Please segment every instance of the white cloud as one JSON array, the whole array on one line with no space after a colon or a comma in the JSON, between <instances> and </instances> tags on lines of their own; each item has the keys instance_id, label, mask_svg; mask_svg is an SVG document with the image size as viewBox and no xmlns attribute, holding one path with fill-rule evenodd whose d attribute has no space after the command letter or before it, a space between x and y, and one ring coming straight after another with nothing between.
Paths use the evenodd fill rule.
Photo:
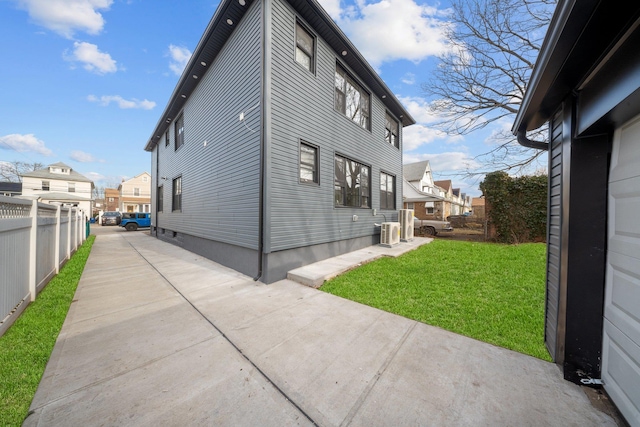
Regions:
<instances>
[{"instance_id":1,"label":"white cloud","mask_svg":"<svg viewBox=\"0 0 640 427\"><path fill-rule=\"evenodd\" d=\"M416 124L403 129L403 151L405 152L415 150L421 146L432 142L439 139L446 139L447 135L440 131L420 124Z\"/></svg>"},{"instance_id":2,"label":"white cloud","mask_svg":"<svg viewBox=\"0 0 640 427\"><path fill-rule=\"evenodd\" d=\"M118 67L116 61L112 59L110 55L99 50L97 45L85 42L74 42L74 49L72 54L68 54L66 50L62 57L68 61L73 62L77 61L83 63L83 67L88 71L98 74L112 73L117 71Z\"/></svg>"},{"instance_id":3,"label":"white cloud","mask_svg":"<svg viewBox=\"0 0 640 427\"><path fill-rule=\"evenodd\" d=\"M67 38L72 38L75 31L82 31L93 35L101 32L105 23L103 16L97 11L104 10L108 10L114 0L18 0L19 6L27 11L31 19L37 24L53 31Z\"/></svg>"},{"instance_id":4,"label":"white cloud","mask_svg":"<svg viewBox=\"0 0 640 427\"><path fill-rule=\"evenodd\" d=\"M417 63L429 57L443 54L450 49L444 36L444 30L448 24L443 19L443 11L431 6L417 4L414 0L382 0L377 2L367 3L363 0L357 2L354 6L342 11L339 19L335 18L335 11L331 14L365 58L376 68L385 62L403 59ZM332 8L336 2L329 2L327 7Z\"/></svg>"},{"instance_id":5,"label":"white cloud","mask_svg":"<svg viewBox=\"0 0 640 427\"><path fill-rule=\"evenodd\" d=\"M0 137L0 148L5 149L14 150L18 152L34 152L46 156L54 155L52 151L46 147L43 141L37 138L32 134L27 134L23 135L19 134L12 134Z\"/></svg>"},{"instance_id":6,"label":"white cloud","mask_svg":"<svg viewBox=\"0 0 640 427\"><path fill-rule=\"evenodd\" d=\"M79 150L75 150L71 152L70 157L73 160L83 163L95 162L99 160L94 157L94 156L88 153Z\"/></svg>"},{"instance_id":7,"label":"white cloud","mask_svg":"<svg viewBox=\"0 0 640 427\"><path fill-rule=\"evenodd\" d=\"M406 164L412 163L425 160L429 160L433 172L454 171L463 171L469 169L476 169L479 165L474 159L464 152L443 152L445 153L429 154L423 154L405 155L402 161Z\"/></svg>"},{"instance_id":8,"label":"white cloud","mask_svg":"<svg viewBox=\"0 0 640 427\"><path fill-rule=\"evenodd\" d=\"M188 62L191 57L192 53L191 51L184 47L177 46L173 45L169 45L169 51L168 55L171 59L169 67L177 76L181 75Z\"/></svg>"},{"instance_id":9,"label":"white cloud","mask_svg":"<svg viewBox=\"0 0 640 427\"><path fill-rule=\"evenodd\" d=\"M98 181L102 181L106 179L107 178L103 175L99 173L95 172L90 172L81 174L88 178L96 184Z\"/></svg>"},{"instance_id":10,"label":"white cloud","mask_svg":"<svg viewBox=\"0 0 640 427\"><path fill-rule=\"evenodd\" d=\"M410 97L412 96L404 97L398 97L399 100L411 115L415 119L417 123L426 124L432 123L439 120L438 116L430 112L430 107L429 103L426 99L419 97Z\"/></svg>"},{"instance_id":11,"label":"white cloud","mask_svg":"<svg viewBox=\"0 0 640 427\"><path fill-rule=\"evenodd\" d=\"M439 120L438 116L430 112L430 108L429 104L424 98L418 97L399 97L400 101L415 120L418 123L403 129L403 143L404 151L411 151L416 149L423 145L428 144L436 140L443 140L447 142L458 142L462 140L463 136L451 136L428 125Z\"/></svg>"},{"instance_id":12,"label":"white cloud","mask_svg":"<svg viewBox=\"0 0 640 427\"><path fill-rule=\"evenodd\" d=\"M415 74L408 72L401 78L401 80L402 82L408 85L412 85L415 84Z\"/></svg>"},{"instance_id":13,"label":"white cloud","mask_svg":"<svg viewBox=\"0 0 640 427\"><path fill-rule=\"evenodd\" d=\"M157 106L155 102L147 100L148 99L140 100L134 98L127 100L118 95L107 95L99 97L99 98L94 95L90 95L86 98L91 102L96 102L102 106L107 106L113 102L117 104L119 108L124 109L139 109L150 110Z\"/></svg>"},{"instance_id":14,"label":"white cloud","mask_svg":"<svg viewBox=\"0 0 640 427\"><path fill-rule=\"evenodd\" d=\"M329 16L335 20L339 19L341 14L342 14L342 10L340 4L340 0L320 0L319 2L324 9L329 15Z\"/></svg>"}]
</instances>

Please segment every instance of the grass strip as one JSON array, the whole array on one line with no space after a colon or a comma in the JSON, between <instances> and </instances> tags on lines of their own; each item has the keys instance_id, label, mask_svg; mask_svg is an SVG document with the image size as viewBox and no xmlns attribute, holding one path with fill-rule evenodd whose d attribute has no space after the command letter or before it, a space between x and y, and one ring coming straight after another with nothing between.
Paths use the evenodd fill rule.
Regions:
<instances>
[{"instance_id":1,"label":"grass strip","mask_svg":"<svg viewBox=\"0 0 640 427\"><path fill-rule=\"evenodd\" d=\"M436 240L397 258L384 258L362 266L326 282L320 290L486 342L546 360L551 360L543 341L544 333L545 275L546 246L540 243L513 245L456 241Z\"/></svg>"},{"instance_id":2,"label":"grass strip","mask_svg":"<svg viewBox=\"0 0 640 427\"><path fill-rule=\"evenodd\" d=\"M0 339L0 365L2 372L0 376L0 426L20 426L25 418L42 376L68 311L95 238L91 234L83 244L44 289Z\"/></svg>"}]
</instances>

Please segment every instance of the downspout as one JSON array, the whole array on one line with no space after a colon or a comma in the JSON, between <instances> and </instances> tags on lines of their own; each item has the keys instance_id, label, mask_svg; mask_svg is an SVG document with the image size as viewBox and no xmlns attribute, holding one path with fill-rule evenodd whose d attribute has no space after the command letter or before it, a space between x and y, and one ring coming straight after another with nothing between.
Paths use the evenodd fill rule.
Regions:
<instances>
[{"instance_id":1,"label":"downspout","mask_svg":"<svg viewBox=\"0 0 640 427\"><path fill-rule=\"evenodd\" d=\"M549 150L549 144L545 142L531 140L526 137L526 130L520 129L517 133L517 140L519 144L525 147L534 149L545 150Z\"/></svg>"},{"instance_id":2,"label":"downspout","mask_svg":"<svg viewBox=\"0 0 640 427\"><path fill-rule=\"evenodd\" d=\"M261 123L260 146L260 182L258 208L259 215L258 244L258 274L252 279L256 281L260 280L263 274L264 228L264 203L265 179L266 145L267 141L266 134L267 103L269 102L267 93L269 89L268 85L270 82L270 54L267 50L270 46L270 23L271 9L270 0L262 0L261 6L262 18L262 33L261 90Z\"/></svg>"}]
</instances>

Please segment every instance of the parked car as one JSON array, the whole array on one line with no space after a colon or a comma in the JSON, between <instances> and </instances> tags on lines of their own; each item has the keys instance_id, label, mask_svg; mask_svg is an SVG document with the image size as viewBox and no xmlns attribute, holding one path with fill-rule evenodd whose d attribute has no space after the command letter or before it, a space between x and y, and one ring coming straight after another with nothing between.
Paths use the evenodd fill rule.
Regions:
<instances>
[{"instance_id":1,"label":"parked car","mask_svg":"<svg viewBox=\"0 0 640 427\"><path fill-rule=\"evenodd\" d=\"M414 217L414 230L415 234L422 234L432 236L434 236L441 232L452 232L453 229L449 221L433 220L421 220Z\"/></svg>"},{"instance_id":2,"label":"parked car","mask_svg":"<svg viewBox=\"0 0 640 427\"><path fill-rule=\"evenodd\" d=\"M125 213L119 226L124 228L128 231L134 231L140 228L149 228L151 223L151 218L150 213Z\"/></svg>"},{"instance_id":3,"label":"parked car","mask_svg":"<svg viewBox=\"0 0 640 427\"><path fill-rule=\"evenodd\" d=\"M101 225L105 226L106 225L120 225L122 216L120 212L111 211L107 211L102 214Z\"/></svg>"}]
</instances>

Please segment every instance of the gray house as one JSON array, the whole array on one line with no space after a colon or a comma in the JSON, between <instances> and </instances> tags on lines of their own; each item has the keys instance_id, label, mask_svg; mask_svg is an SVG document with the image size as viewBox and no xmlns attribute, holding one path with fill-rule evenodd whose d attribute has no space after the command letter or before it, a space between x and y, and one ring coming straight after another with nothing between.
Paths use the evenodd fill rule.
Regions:
<instances>
[{"instance_id":1,"label":"gray house","mask_svg":"<svg viewBox=\"0 0 640 427\"><path fill-rule=\"evenodd\" d=\"M152 235L269 283L284 278L287 271L309 263L378 243L380 229L374 224L397 219L397 209L402 208L402 127L416 123L316 0L222 0L177 85L145 148L152 153Z\"/></svg>"},{"instance_id":2,"label":"gray house","mask_svg":"<svg viewBox=\"0 0 640 427\"><path fill-rule=\"evenodd\" d=\"M590 383L601 378L605 389L631 426L640 426L640 222L638 218L640 206L640 2L580 0L560 0L558 4L513 129L522 145L549 150L549 197L547 287L545 340L551 355L562 368L565 378L580 383ZM550 127L549 144L527 140L526 131L536 129L548 120Z\"/></svg>"}]
</instances>

